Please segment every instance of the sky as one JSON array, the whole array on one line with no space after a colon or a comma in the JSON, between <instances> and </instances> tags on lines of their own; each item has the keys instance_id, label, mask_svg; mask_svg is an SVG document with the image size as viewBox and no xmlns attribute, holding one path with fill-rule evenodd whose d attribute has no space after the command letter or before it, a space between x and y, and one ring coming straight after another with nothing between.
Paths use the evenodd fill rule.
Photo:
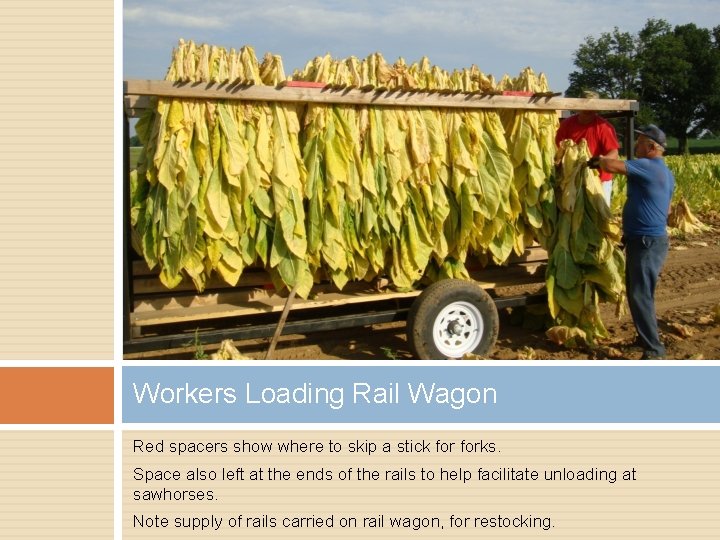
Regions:
<instances>
[{"instance_id":1,"label":"sky","mask_svg":"<svg viewBox=\"0 0 720 540\"><path fill-rule=\"evenodd\" d=\"M243 1L236 0L123 0L123 79L164 79L174 49L180 39L235 49L248 45L253 47L259 59L267 52L281 55L287 76L317 56L329 54L340 60L354 55L360 59L379 51L390 64L402 56L409 64L427 55L431 63L448 71L475 65L484 73L499 79L505 74L515 77L526 67L546 74L552 91L564 92L568 85L568 75L574 70L573 55L588 36L597 37L616 28L636 35L649 18L664 19L672 25L692 23L710 29L720 24L720 0L595 1L571 0L416 0L412 1L366 0L345 1L339 0Z\"/></svg>"}]
</instances>

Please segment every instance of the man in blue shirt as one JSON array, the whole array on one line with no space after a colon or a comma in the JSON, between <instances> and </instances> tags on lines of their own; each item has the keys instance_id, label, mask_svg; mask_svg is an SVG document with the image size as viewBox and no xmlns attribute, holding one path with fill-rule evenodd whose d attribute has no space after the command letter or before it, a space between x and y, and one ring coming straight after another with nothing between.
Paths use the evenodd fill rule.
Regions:
<instances>
[{"instance_id":1,"label":"man in blue shirt","mask_svg":"<svg viewBox=\"0 0 720 540\"><path fill-rule=\"evenodd\" d=\"M664 131L651 124L634 131L638 136L634 151L636 159L626 161L600 156L598 164L602 170L627 176L627 201L623 210L623 231L626 254L626 287L630 310L643 352L642 359L657 359L665 356L665 349L659 337L655 308L654 295L658 277L667 255L669 245L666 229L667 219L675 183L673 174L667 167L663 158L667 143Z\"/></svg>"}]
</instances>

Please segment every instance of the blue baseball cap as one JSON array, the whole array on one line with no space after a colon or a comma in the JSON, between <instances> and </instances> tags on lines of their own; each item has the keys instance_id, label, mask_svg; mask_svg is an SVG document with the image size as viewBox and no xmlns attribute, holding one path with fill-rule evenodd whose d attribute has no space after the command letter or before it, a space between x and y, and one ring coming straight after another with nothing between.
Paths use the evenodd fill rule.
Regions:
<instances>
[{"instance_id":1,"label":"blue baseball cap","mask_svg":"<svg viewBox=\"0 0 720 540\"><path fill-rule=\"evenodd\" d=\"M639 129L635 129L634 131L636 134L643 135L652 140L661 146L666 149L667 145L666 137L664 132L654 124L649 124L649 125L640 127Z\"/></svg>"}]
</instances>

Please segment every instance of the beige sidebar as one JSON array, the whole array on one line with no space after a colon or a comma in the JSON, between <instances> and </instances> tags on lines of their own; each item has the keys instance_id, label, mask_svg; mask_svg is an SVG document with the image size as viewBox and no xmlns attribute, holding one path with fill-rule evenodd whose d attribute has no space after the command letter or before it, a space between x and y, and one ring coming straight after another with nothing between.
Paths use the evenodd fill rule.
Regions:
<instances>
[{"instance_id":1,"label":"beige sidebar","mask_svg":"<svg viewBox=\"0 0 720 540\"><path fill-rule=\"evenodd\" d=\"M26 540L65 539L69 540L84 539L100 540L113 538L113 431L84 431L0 431L0 476L2 487L0 491L0 538Z\"/></svg>"},{"instance_id":2,"label":"beige sidebar","mask_svg":"<svg viewBox=\"0 0 720 540\"><path fill-rule=\"evenodd\" d=\"M0 259L0 360L111 360L113 351L113 162L114 53L113 2L109 0L4 0L0 5Z\"/></svg>"}]
</instances>

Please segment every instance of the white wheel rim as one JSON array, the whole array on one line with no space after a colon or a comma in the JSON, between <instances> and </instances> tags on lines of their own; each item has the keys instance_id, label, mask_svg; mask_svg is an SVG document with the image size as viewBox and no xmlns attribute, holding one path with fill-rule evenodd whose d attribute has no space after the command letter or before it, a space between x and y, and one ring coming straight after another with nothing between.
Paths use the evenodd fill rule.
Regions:
<instances>
[{"instance_id":1,"label":"white wheel rim","mask_svg":"<svg viewBox=\"0 0 720 540\"><path fill-rule=\"evenodd\" d=\"M467 302L454 302L444 307L435 319L433 326L433 336L436 347L441 354L449 358L460 358L465 354L473 351L479 344L484 332L484 324L482 316L477 307Z\"/></svg>"}]
</instances>

